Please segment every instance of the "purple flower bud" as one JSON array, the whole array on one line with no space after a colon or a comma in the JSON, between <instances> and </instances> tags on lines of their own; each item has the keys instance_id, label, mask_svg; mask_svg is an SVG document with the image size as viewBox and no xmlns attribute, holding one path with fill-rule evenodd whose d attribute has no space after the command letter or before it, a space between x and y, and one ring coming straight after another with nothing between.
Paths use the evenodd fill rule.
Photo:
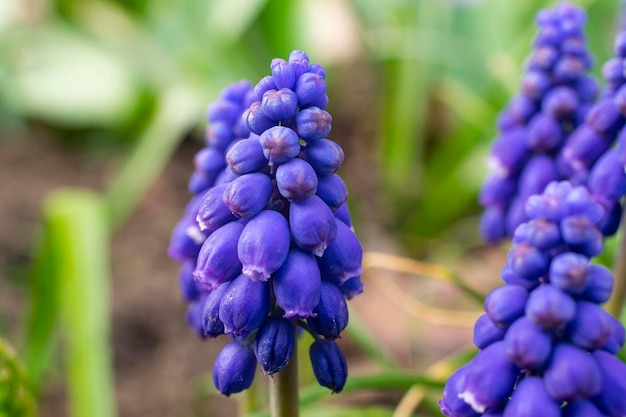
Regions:
<instances>
[{"instance_id":1,"label":"purple flower bud","mask_svg":"<svg viewBox=\"0 0 626 417\"><path fill-rule=\"evenodd\" d=\"M320 272L314 257L311 253L298 249L291 249L284 264L275 272L273 279L273 287L278 305L285 311L284 317L288 319L300 319L310 317L315 314L313 311L319 302L321 290L321 277Z\"/></svg>"},{"instance_id":2,"label":"purple flower bud","mask_svg":"<svg viewBox=\"0 0 626 417\"><path fill-rule=\"evenodd\" d=\"M213 368L213 380L215 385L219 392L228 397L232 394L240 392L250 387L254 378L256 366L256 359L253 350L248 346L243 345L237 341L232 341L221 350L216 359Z\"/></svg>"},{"instance_id":3,"label":"purple flower bud","mask_svg":"<svg viewBox=\"0 0 626 417\"><path fill-rule=\"evenodd\" d=\"M544 331L535 325L532 321L525 317L521 317L512 324L508 329L504 337L504 341L507 357L517 366L521 369L528 370L534 370L541 369L548 359L552 349L552 335L548 332Z\"/></svg>"},{"instance_id":4,"label":"purple flower bud","mask_svg":"<svg viewBox=\"0 0 626 417\"><path fill-rule=\"evenodd\" d=\"M228 283L224 283L207 294L202 311L202 322L203 336L213 338L224 334L224 326L222 322L219 318L219 307L224 294L229 284Z\"/></svg>"},{"instance_id":5,"label":"purple flower bud","mask_svg":"<svg viewBox=\"0 0 626 417\"><path fill-rule=\"evenodd\" d=\"M513 235L518 226L528 221L529 219L525 211L526 196L519 194L513 200L510 204L507 210L505 220L505 226L507 236Z\"/></svg>"},{"instance_id":6,"label":"purple flower bud","mask_svg":"<svg viewBox=\"0 0 626 417\"><path fill-rule=\"evenodd\" d=\"M567 327L566 334L571 343L586 350L590 351L601 348L605 345L611 335L613 329L610 314L601 308L596 304L586 301L578 301L577 304L576 314L574 318Z\"/></svg>"},{"instance_id":7,"label":"purple flower bud","mask_svg":"<svg viewBox=\"0 0 626 417\"><path fill-rule=\"evenodd\" d=\"M597 133L592 129L586 125L582 125L570 135L560 154L560 159L567 171L568 175L574 178L579 178L586 179L588 172L596 161L609 147L611 142Z\"/></svg>"},{"instance_id":8,"label":"purple flower bud","mask_svg":"<svg viewBox=\"0 0 626 417\"><path fill-rule=\"evenodd\" d=\"M613 50L615 54L616 55L622 58L626 58L626 31L620 31L616 36L614 42Z\"/></svg>"},{"instance_id":9,"label":"purple flower bud","mask_svg":"<svg viewBox=\"0 0 626 417\"><path fill-rule=\"evenodd\" d=\"M484 303L485 311L496 325L502 328L506 328L524 314L524 310L528 296L527 290L521 286L511 285L506 285L493 289L487 296Z\"/></svg>"},{"instance_id":10,"label":"purple flower bud","mask_svg":"<svg viewBox=\"0 0 626 417\"><path fill-rule=\"evenodd\" d=\"M233 181L235 179L239 177L240 175L232 171L229 166L226 166L223 171L219 174L215 181L215 185L226 184Z\"/></svg>"},{"instance_id":11,"label":"purple flower bud","mask_svg":"<svg viewBox=\"0 0 626 417\"><path fill-rule=\"evenodd\" d=\"M445 416L452 417L477 417L480 415L474 411L469 404L464 401L459 395L464 389L466 373L468 369L467 365L460 368L449 377L444 387L442 399L439 402L441 411Z\"/></svg>"},{"instance_id":12,"label":"purple flower bud","mask_svg":"<svg viewBox=\"0 0 626 417\"><path fill-rule=\"evenodd\" d=\"M295 86L295 94L297 95L298 105L302 107L309 105L325 95L326 91L326 84L323 77L314 73L305 73L297 79Z\"/></svg>"},{"instance_id":13,"label":"purple flower bud","mask_svg":"<svg viewBox=\"0 0 626 417\"><path fill-rule=\"evenodd\" d=\"M202 320L202 316L206 299L206 295L202 295L197 299L192 301L189 305L187 309L186 316L186 321L189 326L196 332L196 334L202 338L205 338L204 329Z\"/></svg>"},{"instance_id":14,"label":"purple flower bud","mask_svg":"<svg viewBox=\"0 0 626 417\"><path fill-rule=\"evenodd\" d=\"M512 270L510 264L505 264L501 271L501 276L503 280L506 284L520 286L524 288L529 291L539 286L540 282L539 280L527 280L516 275Z\"/></svg>"},{"instance_id":15,"label":"purple flower bud","mask_svg":"<svg viewBox=\"0 0 626 417\"><path fill-rule=\"evenodd\" d=\"M506 334L505 330L497 326L490 318L488 314L484 313L475 321L473 336L473 344L479 349L483 349L495 342L502 340Z\"/></svg>"},{"instance_id":16,"label":"purple flower bud","mask_svg":"<svg viewBox=\"0 0 626 417\"><path fill-rule=\"evenodd\" d=\"M335 277L341 285L350 278L361 275L363 270L361 266L363 254L363 250L359 241L352 229L340 221L336 221L337 232L336 237L328 246L322 256L318 261L319 266L321 271L329 276Z\"/></svg>"},{"instance_id":17,"label":"purple flower bud","mask_svg":"<svg viewBox=\"0 0 626 417\"><path fill-rule=\"evenodd\" d=\"M545 155L535 155L529 160L521 171L518 186L518 194L524 197L542 193L547 185L547 184L558 179L557 169L553 159Z\"/></svg>"},{"instance_id":18,"label":"purple flower bud","mask_svg":"<svg viewBox=\"0 0 626 417\"><path fill-rule=\"evenodd\" d=\"M218 175L207 174L206 172L199 170L195 170L190 177L188 184L188 190L193 194L200 194L213 186Z\"/></svg>"},{"instance_id":19,"label":"purple flower bud","mask_svg":"<svg viewBox=\"0 0 626 417\"><path fill-rule=\"evenodd\" d=\"M361 294L363 291L363 284L360 276L357 276L350 278L343 283L339 288L345 298L349 300L355 296Z\"/></svg>"},{"instance_id":20,"label":"purple flower bud","mask_svg":"<svg viewBox=\"0 0 626 417\"><path fill-rule=\"evenodd\" d=\"M603 64L602 69L602 75L605 81L609 86L613 87L617 87L621 86L624 82L624 76L623 74L624 70L621 58L613 57L608 60Z\"/></svg>"},{"instance_id":21,"label":"purple flower bud","mask_svg":"<svg viewBox=\"0 0 626 417\"><path fill-rule=\"evenodd\" d=\"M553 89L546 93L543 102L543 109L545 113L559 120L568 119L572 117L579 103L578 98L574 90L569 87L561 86Z\"/></svg>"},{"instance_id":22,"label":"purple flower bud","mask_svg":"<svg viewBox=\"0 0 626 417\"><path fill-rule=\"evenodd\" d=\"M541 46L533 51L527 62L527 68L530 70L551 70L559 56L558 50L553 47L549 46Z\"/></svg>"},{"instance_id":23,"label":"purple flower bud","mask_svg":"<svg viewBox=\"0 0 626 417\"><path fill-rule=\"evenodd\" d=\"M332 390L333 394L341 392L347 379L347 365L343 353L337 344L333 341L329 341L321 339L313 342L310 348L310 358L314 374L319 384Z\"/></svg>"},{"instance_id":24,"label":"purple flower bud","mask_svg":"<svg viewBox=\"0 0 626 417\"><path fill-rule=\"evenodd\" d=\"M185 213L181 219L176 225L173 230L167 252L169 257L180 262L191 261L196 259L203 243L206 239L207 235L201 231L195 219L202 198L197 196L190 201L185 209Z\"/></svg>"},{"instance_id":25,"label":"purple flower bud","mask_svg":"<svg viewBox=\"0 0 626 417\"><path fill-rule=\"evenodd\" d=\"M193 272L195 269L195 261L186 261L182 263L179 272L179 286L183 300L187 302L190 302L197 298L200 294L200 290L197 286L193 276Z\"/></svg>"},{"instance_id":26,"label":"purple flower bud","mask_svg":"<svg viewBox=\"0 0 626 417\"><path fill-rule=\"evenodd\" d=\"M331 129L332 118L330 114L323 110L317 107L308 107L298 112L295 118L296 130L301 138L306 141L314 141L327 137Z\"/></svg>"},{"instance_id":27,"label":"purple flower bud","mask_svg":"<svg viewBox=\"0 0 626 417\"><path fill-rule=\"evenodd\" d=\"M325 70L319 63L315 63L310 65L307 72L308 72L320 75L323 79L324 78L326 77Z\"/></svg>"},{"instance_id":28,"label":"purple flower bud","mask_svg":"<svg viewBox=\"0 0 626 417\"><path fill-rule=\"evenodd\" d=\"M474 409L477 413L484 413L487 409L501 405L505 402L510 395L512 391L520 371L517 367L508 360L505 351L504 342L500 341L492 344L478 353L470 363L467 370L463 390L458 395Z\"/></svg>"},{"instance_id":29,"label":"purple flower bud","mask_svg":"<svg viewBox=\"0 0 626 417\"><path fill-rule=\"evenodd\" d=\"M265 76L259 80L259 81L255 86L253 90L254 94L255 101L260 103L265 92L271 90L279 90L272 76Z\"/></svg>"},{"instance_id":30,"label":"purple flower bud","mask_svg":"<svg viewBox=\"0 0 626 417\"><path fill-rule=\"evenodd\" d=\"M570 245L579 245L584 244L596 238L596 236L599 232L589 218L583 215L575 215L573 216L568 216L563 219L560 224L560 228L562 232L563 240Z\"/></svg>"},{"instance_id":31,"label":"purple flower bud","mask_svg":"<svg viewBox=\"0 0 626 417\"><path fill-rule=\"evenodd\" d=\"M270 375L282 371L288 364L292 356L295 345L295 336L294 325L286 319L274 316L269 316L257 333L254 344L254 351L262 370L265 375Z\"/></svg>"},{"instance_id":32,"label":"purple flower bud","mask_svg":"<svg viewBox=\"0 0 626 417\"><path fill-rule=\"evenodd\" d=\"M615 150L612 150L605 153L595 164L590 174L588 185L591 192L599 201L607 206L614 202L619 200L626 192L626 174L623 164L621 164Z\"/></svg>"},{"instance_id":33,"label":"purple flower bud","mask_svg":"<svg viewBox=\"0 0 626 417\"><path fill-rule=\"evenodd\" d=\"M554 330L568 323L574 318L576 310L576 304L573 298L568 294L549 284L545 284L530 292L526 306L526 316L543 330Z\"/></svg>"},{"instance_id":34,"label":"purple flower bud","mask_svg":"<svg viewBox=\"0 0 626 417\"><path fill-rule=\"evenodd\" d=\"M539 100L548 90L552 84L550 77L545 71L534 70L528 72L523 76L521 89L524 94L532 99Z\"/></svg>"},{"instance_id":35,"label":"purple flower bud","mask_svg":"<svg viewBox=\"0 0 626 417\"><path fill-rule=\"evenodd\" d=\"M604 208L595 199L590 193L588 188L585 186L577 186L571 190L571 192L567 194L566 203L569 214L578 214L587 217L594 225L601 219L604 214Z\"/></svg>"},{"instance_id":36,"label":"purple flower bud","mask_svg":"<svg viewBox=\"0 0 626 417\"><path fill-rule=\"evenodd\" d=\"M299 50L295 50L290 53L288 61L294 72L296 78L300 77L303 74L308 71L309 61L309 56L304 52Z\"/></svg>"},{"instance_id":37,"label":"purple flower bud","mask_svg":"<svg viewBox=\"0 0 626 417\"><path fill-rule=\"evenodd\" d=\"M549 260L545 253L526 243L514 244L508 254L507 260L511 267L513 272L522 278L530 280L534 280L539 278L548 272Z\"/></svg>"},{"instance_id":38,"label":"purple flower bud","mask_svg":"<svg viewBox=\"0 0 626 417\"><path fill-rule=\"evenodd\" d=\"M330 281L322 281L321 286L321 290L319 302L313 311L314 316L307 318L307 322L313 331L329 340L333 340L339 338L341 332L347 327L349 315L346 301L339 287Z\"/></svg>"},{"instance_id":39,"label":"purple flower bud","mask_svg":"<svg viewBox=\"0 0 626 417\"><path fill-rule=\"evenodd\" d=\"M285 121L290 119L295 115L298 105L298 98L294 92L287 88L282 88L279 90L269 90L264 93L262 99L262 109L266 116L275 121Z\"/></svg>"},{"instance_id":40,"label":"purple flower bud","mask_svg":"<svg viewBox=\"0 0 626 417\"><path fill-rule=\"evenodd\" d=\"M269 201L273 191L273 185L271 180L266 174L260 173L251 173L240 176L226 185L223 196L223 202L235 216L246 218L252 217L261 211Z\"/></svg>"},{"instance_id":41,"label":"purple flower bud","mask_svg":"<svg viewBox=\"0 0 626 417\"><path fill-rule=\"evenodd\" d=\"M562 417L605 417L596 407L593 403L587 400L582 400L584 401L569 402L566 406L562 408Z\"/></svg>"},{"instance_id":42,"label":"purple flower bud","mask_svg":"<svg viewBox=\"0 0 626 417\"><path fill-rule=\"evenodd\" d=\"M593 106L587 115L586 123L598 133L610 137L614 137L617 132L624 124L624 119L622 114L618 110L612 98L606 98L593 105Z\"/></svg>"},{"instance_id":43,"label":"purple flower bud","mask_svg":"<svg viewBox=\"0 0 626 417\"><path fill-rule=\"evenodd\" d=\"M576 90L581 100L585 102L594 102L598 94L599 88L598 83L594 77L590 76L586 76L580 78L576 83Z\"/></svg>"},{"instance_id":44,"label":"purple flower bud","mask_svg":"<svg viewBox=\"0 0 626 417\"><path fill-rule=\"evenodd\" d=\"M334 174L340 167L344 158L344 153L341 147L333 141L326 139L319 139L319 140L307 143L300 153L300 157L311 164L316 173L320 176L326 176Z\"/></svg>"},{"instance_id":45,"label":"purple flower bud","mask_svg":"<svg viewBox=\"0 0 626 417\"><path fill-rule=\"evenodd\" d=\"M615 234L619 228L622 215L622 207L621 202L617 201L608 205L607 208L603 211L603 215L596 225L601 233L605 236L611 236Z\"/></svg>"},{"instance_id":46,"label":"purple flower bud","mask_svg":"<svg viewBox=\"0 0 626 417\"><path fill-rule=\"evenodd\" d=\"M607 342L602 348L604 350L612 354L617 355L621 350L626 340L626 331L624 327L621 322L611 315L609 315L609 320L611 323L611 333Z\"/></svg>"},{"instance_id":47,"label":"purple flower bud","mask_svg":"<svg viewBox=\"0 0 626 417\"><path fill-rule=\"evenodd\" d=\"M568 214L568 209L565 203L567 196L572 189L571 184L567 181L549 183L542 195L533 195L528 198L525 209L529 218L534 219L545 219L554 222L558 222Z\"/></svg>"},{"instance_id":48,"label":"purple flower bud","mask_svg":"<svg viewBox=\"0 0 626 417\"><path fill-rule=\"evenodd\" d=\"M334 174L329 176L319 178L316 194L327 204L332 211L336 211L347 199L348 195L347 187L345 183L338 174Z\"/></svg>"},{"instance_id":49,"label":"purple flower bud","mask_svg":"<svg viewBox=\"0 0 626 417\"><path fill-rule=\"evenodd\" d=\"M223 295L219 307L219 318L224 325L226 334L231 334L235 337L242 340L244 339L263 324L269 312L270 306L270 290L269 283L264 281L253 281L245 275L241 274L230 282Z\"/></svg>"},{"instance_id":50,"label":"purple flower bud","mask_svg":"<svg viewBox=\"0 0 626 417\"><path fill-rule=\"evenodd\" d=\"M526 227L526 240L530 245L535 247L540 250L544 251L555 247L561 243L561 233L558 226L556 224L543 219L536 219L525 223Z\"/></svg>"},{"instance_id":51,"label":"purple flower bud","mask_svg":"<svg viewBox=\"0 0 626 417\"><path fill-rule=\"evenodd\" d=\"M603 389L600 391L598 396L594 398L594 402L599 409L604 413L610 416L621 416L626 415L626 365L616 357L604 351L599 350L594 352L592 356L595 360L601 373Z\"/></svg>"},{"instance_id":52,"label":"purple flower bud","mask_svg":"<svg viewBox=\"0 0 626 417\"><path fill-rule=\"evenodd\" d=\"M293 89L296 79L294 69L290 66L288 62L284 60L279 58L272 59L271 66L270 65L272 76L277 88L280 89L282 88Z\"/></svg>"},{"instance_id":53,"label":"purple flower bud","mask_svg":"<svg viewBox=\"0 0 626 417\"><path fill-rule=\"evenodd\" d=\"M231 212L229 208L223 203L223 194L227 184L220 184L212 188L203 195L196 219L196 220L201 230L208 234L213 232L227 223L228 223L237 219Z\"/></svg>"},{"instance_id":54,"label":"purple flower bud","mask_svg":"<svg viewBox=\"0 0 626 417\"><path fill-rule=\"evenodd\" d=\"M318 178L314 170L309 163L302 159L298 158L294 158L282 164L280 164L276 170L276 184L281 195L290 201L300 201L315 195L318 187Z\"/></svg>"},{"instance_id":55,"label":"purple flower bud","mask_svg":"<svg viewBox=\"0 0 626 417\"><path fill-rule=\"evenodd\" d=\"M275 164L280 164L288 161L289 159L294 158L299 154L300 150L299 138L295 131L287 127L279 126L275 126L263 132L259 138L260 144L262 145L264 154L269 161L270 165Z\"/></svg>"},{"instance_id":56,"label":"purple flower bud","mask_svg":"<svg viewBox=\"0 0 626 417\"><path fill-rule=\"evenodd\" d=\"M581 295L581 298L599 304L604 303L608 301L613 290L614 280L611 270L604 266L594 264L587 267L587 285L584 291Z\"/></svg>"},{"instance_id":57,"label":"purple flower bud","mask_svg":"<svg viewBox=\"0 0 626 417\"><path fill-rule=\"evenodd\" d=\"M291 203L289 210L289 221L292 234L295 241L300 248L313 252L317 256L322 256L328 246L337 236L337 222L330 209L318 196L314 195L306 199Z\"/></svg>"},{"instance_id":58,"label":"purple flower bud","mask_svg":"<svg viewBox=\"0 0 626 417\"><path fill-rule=\"evenodd\" d=\"M533 43L534 46L557 46L561 43L562 39L562 35L556 24L545 24L541 25Z\"/></svg>"},{"instance_id":59,"label":"purple flower bud","mask_svg":"<svg viewBox=\"0 0 626 417\"><path fill-rule=\"evenodd\" d=\"M257 136L239 141L226 153L226 159L231 169L236 173L241 175L251 173L259 170L266 166L268 162L264 155L262 147Z\"/></svg>"},{"instance_id":60,"label":"purple flower bud","mask_svg":"<svg viewBox=\"0 0 626 417\"><path fill-rule=\"evenodd\" d=\"M490 154L487 163L490 172L495 175L504 176L510 176L516 174L525 162L529 154L529 150L526 145L527 139L527 133L526 129L518 128L506 132L496 139L492 146Z\"/></svg>"},{"instance_id":61,"label":"purple flower bud","mask_svg":"<svg viewBox=\"0 0 626 417\"><path fill-rule=\"evenodd\" d=\"M528 130L528 146L532 149L549 152L556 150L561 144L563 137L563 131L559 122L552 117L542 114L538 114L530 120Z\"/></svg>"},{"instance_id":62,"label":"purple flower bud","mask_svg":"<svg viewBox=\"0 0 626 417\"><path fill-rule=\"evenodd\" d=\"M226 148L235 137L232 128L232 124L221 121L217 121L207 126L205 133L205 141L207 145L215 147L222 150Z\"/></svg>"},{"instance_id":63,"label":"purple flower bud","mask_svg":"<svg viewBox=\"0 0 626 417\"><path fill-rule=\"evenodd\" d=\"M238 242L237 250L239 258L243 266L242 272L254 281L267 281L270 277L284 262L288 255L290 243L290 235L289 226L285 217L275 211L263 210L251 219L245 226Z\"/></svg>"},{"instance_id":64,"label":"purple flower bud","mask_svg":"<svg viewBox=\"0 0 626 417\"><path fill-rule=\"evenodd\" d=\"M567 343L561 343L555 346L552 358L544 374L544 381L545 387L550 396L558 401L576 401L589 399L598 394L602 391L602 377L600 369L593 358L588 352Z\"/></svg>"},{"instance_id":65,"label":"purple flower bud","mask_svg":"<svg viewBox=\"0 0 626 417\"><path fill-rule=\"evenodd\" d=\"M221 227L211 234L202 247L199 253L196 270L194 272L194 276L197 282L205 288L211 290L215 289L221 284L225 282L230 281L240 273L242 265L237 255L237 244L244 227L240 222L231 222Z\"/></svg>"},{"instance_id":66,"label":"purple flower bud","mask_svg":"<svg viewBox=\"0 0 626 417\"><path fill-rule=\"evenodd\" d=\"M194 157L194 164L195 168L204 172L214 178L225 166L225 162L224 153L220 150L210 146L206 146L197 152Z\"/></svg>"},{"instance_id":67,"label":"purple flower bud","mask_svg":"<svg viewBox=\"0 0 626 417\"><path fill-rule=\"evenodd\" d=\"M530 376L522 379L518 384L509 401L506 406L503 417L561 417L560 403L551 398L546 391L542 379L536 376Z\"/></svg>"},{"instance_id":68,"label":"purple flower bud","mask_svg":"<svg viewBox=\"0 0 626 417\"><path fill-rule=\"evenodd\" d=\"M236 102L231 100L224 99L218 100L210 104L207 109L207 120L213 123L221 121L231 125L241 116L241 106Z\"/></svg>"},{"instance_id":69,"label":"purple flower bud","mask_svg":"<svg viewBox=\"0 0 626 417\"><path fill-rule=\"evenodd\" d=\"M242 118L244 124L250 131L258 135L260 135L265 131L277 125L277 122L268 117L264 112L260 101L254 103L243 113Z\"/></svg>"},{"instance_id":70,"label":"purple flower bud","mask_svg":"<svg viewBox=\"0 0 626 417\"><path fill-rule=\"evenodd\" d=\"M571 252L567 252L553 257L550 267L550 283L561 290L577 295L582 294L586 287L587 283L587 269L589 265L589 259L582 255Z\"/></svg>"},{"instance_id":71,"label":"purple flower bud","mask_svg":"<svg viewBox=\"0 0 626 417\"><path fill-rule=\"evenodd\" d=\"M496 244L503 238L506 236L505 222L504 215L504 210L500 207L496 206L492 206L486 208L482 214L480 220L479 227L481 235L484 241L490 244Z\"/></svg>"},{"instance_id":72,"label":"purple flower bud","mask_svg":"<svg viewBox=\"0 0 626 417\"><path fill-rule=\"evenodd\" d=\"M513 176L509 176L489 175L484 182L481 188L479 199L480 204L484 206L493 206L503 204L507 204L514 196L517 190L517 177Z\"/></svg>"},{"instance_id":73,"label":"purple flower bud","mask_svg":"<svg viewBox=\"0 0 626 417\"><path fill-rule=\"evenodd\" d=\"M579 78L583 76L588 68L587 64L584 59L574 56L562 55L556 63L555 65L553 74L555 82L563 84L570 83L574 83Z\"/></svg>"}]
</instances>

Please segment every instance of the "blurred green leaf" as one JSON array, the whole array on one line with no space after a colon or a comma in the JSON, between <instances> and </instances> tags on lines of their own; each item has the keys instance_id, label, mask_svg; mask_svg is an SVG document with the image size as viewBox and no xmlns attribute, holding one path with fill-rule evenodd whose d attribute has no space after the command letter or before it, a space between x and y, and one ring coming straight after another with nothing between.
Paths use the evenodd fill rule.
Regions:
<instances>
[{"instance_id":1,"label":"blurred green leaf","mask_svg":"<svg viewBox=\"0 0 626 417\"><path fill-rule=\"evenodd\" d=\"M36 405L31 390L30 392L28 381L22 366L17 356L11 346L0 338L0 417L35 417L37 414Z\"/></svg>"},{"instance_id":2,"label":"blurred green leaf","mask_svg":"<svg viewBox=\"0 0 626 417\"><path fill-rule=\"evenodd\" d=\"M54 251L58 267L57 288L60 328L64 342L64 358L66 364L70 415L77 417L112 417L116 415L115 408L111 356L109 344L109 293L110 275L109 236L106 207L100 196L87 191L69 189L56 191L46 199L44 210L44 216L51 245L59 249Z\"/></svg>"}]
</instances>

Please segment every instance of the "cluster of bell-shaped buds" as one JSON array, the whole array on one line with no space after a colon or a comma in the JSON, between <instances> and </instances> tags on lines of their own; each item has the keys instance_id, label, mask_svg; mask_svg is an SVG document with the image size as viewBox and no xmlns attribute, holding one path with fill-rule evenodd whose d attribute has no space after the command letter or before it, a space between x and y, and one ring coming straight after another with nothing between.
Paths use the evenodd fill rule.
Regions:
<instances>
[{"instance_id":1,"label":"cluster of bell-shaped buds","mask_svg":"<svg viewBox=\"0 0 626 417\"><path fill-rule=\"evenodd\" d=\"M225 155L223 172L209 188L194 199L188 213L194 216L192 237L203 236L193 242L201 243L193 263L183 264L185 277L191 276L200 296L190 307L188 317L190 323L202 337L216 337L225 333L234 339L219 353L213 368L214 383L220 392L227 395L247 389L253 381L257 361L266 375L279 372L287 366L295 348L295 325L300 325L314 336L315 340L310 349L310 357L315 375L319 383L335 392L341 391L348 377L345 358L335 341L349 322L346 300L362 292L361 274L362 248L353 230L347 203L347 187L337 173L345 156L341 147L327 138L331 128L331 116L325 109L328 103L324 68L318 64L310 65L308 56L302 51L293 51L288 60L274 59L271 65L271 75L263 78L244 98L249 105L243 112L238 108L243 126L233 119L217 118L219 126L215 130L221 134L230 122L237 132L249 132L242 140L235 131L231 141L218 141ZM208 114L220 116L234 109L218 104ZM182 246L175 230L172 246Z\"/></svg>"},{"instance_id":2,"label":"cluster of bell-shaped buds","mask_svg":"<svg viewBox=\"0 0 626 417\"><path fill-rule=\"evenodd\" d=\"M624 325L599 306L608 300L613 288L613 276L608 268L589 261L603 250L603 235L596 226L604 215L604 208L590 193L585 186L574 186L568 181L550 183L542 194L529 197L525 209L530 220L517 227L502 276L506 284L493 290L485 299L485 313L477 320L474 330L474 344L481 350L472 361L454 373L447 382L440 405L443 413L450 417L497 416L511 417L542 416L546 417L577 416L603 416L616 417L626 415L626 365L615 356L621 349L625 340Z\"/></svg>"},{"instance_id":3,"label":"cluster of bell-shaped buds","mask_svg":"<svg viewBox=\"0 0 626 417\"><path fill-rule=\"evenodd\" d=\"M568 3L560 3L552 10L543 10L537 16L538 32L534 41L532 53L528 59L519 94L512 99L501 113L498 122L499 135L492 146L488 160L488 174L479 197L480 202L485 208L481 221L481 233L485 242L496 243L506 237L510 237L517 226L527 220L524 210L525 201L531 195L542 192L548 183L562 178L557 168L557 155L568 137L584 120L598 92L597 81L587 73L593 64L587 48L583 31L586 18L584 10Z\"/></svg>"}]
</instances>

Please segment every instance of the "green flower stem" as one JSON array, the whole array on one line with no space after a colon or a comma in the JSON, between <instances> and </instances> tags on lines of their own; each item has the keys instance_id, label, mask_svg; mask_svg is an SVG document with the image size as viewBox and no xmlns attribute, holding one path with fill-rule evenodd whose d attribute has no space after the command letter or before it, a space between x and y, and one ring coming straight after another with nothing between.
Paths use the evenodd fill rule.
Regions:
<instances>
[{"instance_id":1,"label":"green flower stem","mask_svg":"<svg viewBox=\"0 0 626 417\"><path fill-rule=\"evenodd\" d=\"M613 269L614 277L614 288L611 297L606 306L607 311L615 317L619 319L623 308L624 301L626 297L626 233L624 233L621 238L618 251L615 257ZM624 211L621 221L622 226L626 223L626 211Z\"/></svg>"},{"instance_id":2,"label":"green flower stem","mask_svg":"<svg viewBox=\"0 0 626 417\"><path fill-rule=\"evenodd\" d=\"M270 408L272 417L298 417L299 413L298 386L298 376L297 349L294 348L293 354L286 368L280 372L273 375L270 380Z\"/></svg>"}]
</instances>

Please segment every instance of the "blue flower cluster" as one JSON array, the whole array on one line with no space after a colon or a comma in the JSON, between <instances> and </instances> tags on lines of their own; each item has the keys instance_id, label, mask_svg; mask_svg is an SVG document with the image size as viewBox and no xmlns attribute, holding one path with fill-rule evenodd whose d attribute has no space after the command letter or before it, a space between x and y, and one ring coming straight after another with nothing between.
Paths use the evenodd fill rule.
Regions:
<instances>
[{"instance_id":1,"label":"blue flower cluster","mask_svg":"<svg viewBox=\"0 0 626 417\"><path fill-rule=\"evenodd\" d=\"M557 163L559 154L565 142L575 129L583 123L598 92L597 81L587 73L593 64L588 52L583 31L586 18L584 10L567 3L560 3L552 10L544 10L537 15L538 33L534 41L534 49L527 62L520 93L512 99L501 113L498 121L499 135L492 147L488 162L489 172L479 197L480 202L485 208L481 221L481 233L486 242L495 243L512 234L516 227L527 220L524 207L527 197L541 192L549 182L564 178Z\"/></svg>"},{"instance_id":2,"label":"blue flower cluster","mask_svg":"<svg viewBox=\"0 0 626 417\"><path fill-rule=\"evenodd\" d=\"M613 275L606 267L590 263L590 259L601 252L604 238L597 225L604 215L604 209L585 186L574 186L568 181L549 183L543 194L530 196L525 207L529 221L517 227L502 275L505 285L493 290L485 300L485 313L477 320L474 330L474 344L481 350L472 361L454 373L447 382L440 405L443 413L450 417L498 416L513 417L609 416L614 417L626 415L626 365L615 356L624 345L626 334L621 323L599 306L610 297L613 286Z\"/></svg>"},{"instance_id":3,"label":"blue flower cluster","mask_svg":"<svg viewBox=\"0 0 626 417\"><path fill-rule=\"evenodd\" d=\"M172 257L182 262L181 277L183 292L191 302L188 312L188 323L204 338L228 334L233 340L219 353L213 368L214 382L219 391L227 396L250 387L258 361L265 375L280 372L289 362L295 347L295 323L314 335L310 357L318 383L336 392L341 392L347 377L345 358L335 341L348 324L347 300L362 292L361 274L362 248L352 228L348 207L346 185L337 173L345 156L341 147L327 138L333 118L325 110L328 103L324 68L318 64L309 64L309 57L302 51L293 51L288 60L273 59L270 74L253 86L243 81L227 88L219 101L209 108L208 147L199 152L190 185L191 191L196 194L173 233L169 252Z\"/></svg>"}]
</instances>

